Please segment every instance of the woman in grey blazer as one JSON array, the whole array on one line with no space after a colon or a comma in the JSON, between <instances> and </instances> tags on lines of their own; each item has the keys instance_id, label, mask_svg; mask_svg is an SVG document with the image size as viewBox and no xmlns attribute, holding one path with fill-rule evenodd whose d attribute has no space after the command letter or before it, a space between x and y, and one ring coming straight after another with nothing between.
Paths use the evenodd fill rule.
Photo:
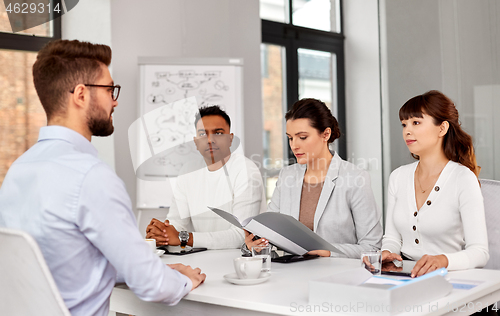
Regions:
<instances>
[{"instance_id":1,"label":"woman in grey blazer","mask_svg":"<svg viewBox=\"0 0 500 316\"><path fill-rule=\"evenodd\" d=\"M382 236L381 215L377 208L370 184L370 179L367 172L340 158L337 153L331 153L328 145L341 136L337 121L323 102L315 99L303 99L296 102L286 116L286 128L290 146L297 160L297 164L286 167L281 170L268 210L274 212L280 212L294 217L343 252L346 257L359 259L362 252L380 250ZM252 241L253 235L249 234L244 241L249 249L253 246L267 243L266 238ZM327 256L340 256L325 250L318 250L311 253Z\"/></svg>"}]
</instances>

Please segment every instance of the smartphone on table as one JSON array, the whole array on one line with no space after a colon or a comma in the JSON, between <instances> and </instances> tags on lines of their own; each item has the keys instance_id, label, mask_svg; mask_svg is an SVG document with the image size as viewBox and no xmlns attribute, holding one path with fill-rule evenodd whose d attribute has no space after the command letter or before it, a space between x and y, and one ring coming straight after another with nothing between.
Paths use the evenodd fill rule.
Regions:
<instances>
[{"instance_id":1,"label":"smartphone on table","mask_svg":"<svg viewBox=\"0 0 500 316\"><path fill-rule=\"evenodd\" d=\"M416 263L416 261L406 260L400 261L394 260L393 262L389 262L383 263L382 268L381 274L387 275L402 276L411 276L411 272Z\"/></svg>"}]
</instances>

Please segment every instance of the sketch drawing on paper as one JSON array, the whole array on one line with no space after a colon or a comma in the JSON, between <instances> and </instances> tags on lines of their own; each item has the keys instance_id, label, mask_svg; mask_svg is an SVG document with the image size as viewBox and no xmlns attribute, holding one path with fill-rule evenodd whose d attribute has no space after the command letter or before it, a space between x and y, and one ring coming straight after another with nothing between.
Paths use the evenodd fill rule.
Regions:
<instances>
[{"instance_id":1,"label":"sketch drawing on paper","mask_svg":"<svg viewBox=\"0 0 500 316\"><path fill-rule=\"evenodd\" d=\"M199 113L196 98L192 97L164 105L145 114L134 122L129 129L129 144L139 143L139 145L131 151L135 171L138 178L150 181L163 181L170 177L175 177L179 175L179 171L183 169L183 173L188 173L199 169L203 160L195 145L194 139L196 135L195 120ZM240 143L238 136L233 136L230 149L233 153L238 147Z\"/></svg>"},{"instance_id":2,"label":"sketch drawing on paper","mask_svg":"<svg viewBox=\"0 0 500 316\"><path fill-rule=\"evenodd\" d=\"M231 131L234 135L231 150L241 150L240 140L243 136L242 100L242 77L243 63L242 59L139 57L139 116L131 125L128 132L130 149L134 170L138 179L137 207L154 207L170 205L172 191L166 183L175 183L175 178L181 175L180 172L192 173L191 166L198 166L198 160L203 159L194 142L196 131L194 124L196 114L200 106L220 105L231 118Z\"/></svg>"},{"instance_id":3,"label":"sketch drawing on paper","mask_svg":"<svg viewBox=\"0 0 500 316\"><path fill-rule=\"evenodd\" d=\"M232 65L194 65L190 66L182 65L153 65L147 64L141 67L141 109L143 129L146 134L147 146L142 147L150 152L137 167L141 169L139 173L149 180L163 180L167 177L177 176L183 165L194 156L200 158L193 141L195 134L194 120L199 107L217 104L225 110L231 118L237 118L237 108L240 104L238 73ZM236 124L235 132L238 133L241 124Z\"/></svg>"},{"instance_id":4,"label":"sketch drawing on paper","mask_svg":"<svg viewBox=\"0 0 500 316\"><path fill-rule=\"evenodd\" d=\"M193 140L195 133L194 121L198 110L198 106L195 98L191 97L164 105L143 115L141 121L146 136L144 139L149 145L141 148L148 149L149 153L143 153L142 156L145 160L141 164L138 176L152 180L165 180L165 177L177 176L178 172L186 162L199 155L194 145Z\"/></svg>"},{"instance_id":5,"label":"sketch drawing on paper","mask_svg":"<svg viewBox=\"0 0 500 316\"><path fill-rule=\"evenodd\" d=\"M152 78L150 78L150 85L146 95L147 103L155 105L167 104L173 101L194 96L199 100L199 106L203 106L211 104L218 104L222 106L224 102L231 93L231 87L226 83L229 78L225 78L223 70L210 70L210 66L205 70L191 70L180 68L179 70L159 71L157 70L152 73Z\"/></svg>"}]
</instances>

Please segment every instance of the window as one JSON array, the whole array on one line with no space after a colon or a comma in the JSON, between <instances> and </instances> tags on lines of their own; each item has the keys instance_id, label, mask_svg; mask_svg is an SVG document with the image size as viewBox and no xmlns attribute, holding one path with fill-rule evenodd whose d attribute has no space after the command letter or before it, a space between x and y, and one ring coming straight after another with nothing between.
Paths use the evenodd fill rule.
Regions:
<instances>
[{"instance_id":1,"label":"window","mask_svg":"<svg viewBox=\"0 0 500 316\"><path fill-rule=\"evenodd\" d=\"M61 37L61 29L60 18L17 33L13 33L3 1L0 1L0 66L0 87L0 144L0 187L11 164L23 153L37 141L39 128L46 125L46 117L33 85L32 72L32 66L36 58L37 51L51 40Z\"/></svg>"},{"instance_id":2,"label":"window","mask_svg":"<svg viewBox=\"0 0 500 316\"><path fill-rule=\"evenodd\" d=\"M341 131L345 132L344 56L344 37L341 32L341 0L260 0L260 12L262 20L262 43L261 47L262 87L264 139L263 145L265 154L264 160L265 176L268 198L271 196L279 171L284 165L296 162L289 147L285 133L284 115L296 100L307 97L317 98L325 102L339 122ZM342 137L332 144L341 157L346 157L346 138Z\"/></svg>"}]
</instances>

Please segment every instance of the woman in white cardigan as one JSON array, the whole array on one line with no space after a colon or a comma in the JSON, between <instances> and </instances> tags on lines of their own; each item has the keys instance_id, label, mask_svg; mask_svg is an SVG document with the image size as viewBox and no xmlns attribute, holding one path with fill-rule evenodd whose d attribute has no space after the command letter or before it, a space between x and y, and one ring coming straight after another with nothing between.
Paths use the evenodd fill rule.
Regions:
<instances>
[{"instance_id":1,"label":"woman in white cardigan","mask_svg":"<svg viewBox=\"0 0 500 316\"><path fill-rule=\"evenodd\" d=\"M268 211L283 213L294 217L342 252L338 254L325 250L318 250L310 253L322 256L340 256L360 259L361 252L381 249L382 229L380 222L381 215L377 208L370 184L369 176L367 172L331 153L328 145L341 136L337 121L323 102L315 99L303 99L296 102L286 116L286 132L290 146L297 160L297 164L286 167L281 170L273 196L268 206ZM252 242L253 235L249 235L244 239L249 250L254 245L268 243L264 238Z\"/></svg>"},{"instance_id":2,"label":"woman in white cardigan","mask_svg":"<svg viewBox=\"0 0 500 316\"><path fill-rule=\"evenodd\" d=\"M477 176L479 171L476 161L471 137L461 129L458 112L453 102L439 91L431 91L408 100L401 108L399 114L403 129L403 137L413 157L419 160L414 163L400 167L392 172L389 180L386 231L383 239L382 258L384 263L405 258L417 261L412 273L413 278L443 267L453 270L457 270L481 267L485 265L489 258L483 200Z\"/></svg>"}]
</instances>

